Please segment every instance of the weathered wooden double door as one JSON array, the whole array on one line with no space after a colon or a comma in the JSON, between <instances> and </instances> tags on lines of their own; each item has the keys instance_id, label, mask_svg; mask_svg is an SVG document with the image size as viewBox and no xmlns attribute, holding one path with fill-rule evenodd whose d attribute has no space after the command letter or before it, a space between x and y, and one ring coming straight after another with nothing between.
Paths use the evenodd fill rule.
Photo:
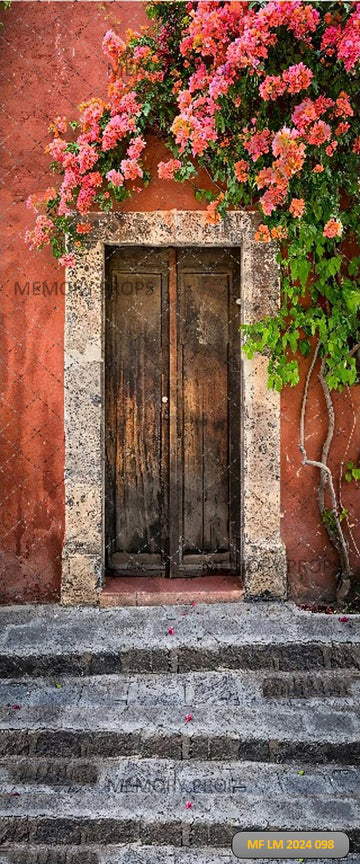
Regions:
<instances>
[{"instance_id":1,"label":"weathered wooden double door","mask_svg":"<svg viewBox=\"0 0 360 864\"><path fill-rule=\"evenodd\" d=\"M106 546L108 571L138 575L146 573L168 576L200 575L212 571L237 570L239 563L240 517L240 345L239 324L240 264L239 249L187 248L111 247L107 251L106 332L106 423Z\"/></svg>"}]
</instances>

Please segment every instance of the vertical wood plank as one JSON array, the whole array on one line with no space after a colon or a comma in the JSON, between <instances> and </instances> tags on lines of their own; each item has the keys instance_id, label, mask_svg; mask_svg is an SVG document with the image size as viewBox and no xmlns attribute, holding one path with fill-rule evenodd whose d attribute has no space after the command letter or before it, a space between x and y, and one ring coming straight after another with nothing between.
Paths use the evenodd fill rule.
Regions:
<instances>
[{"instance_id":1,"label":"vertical wood plank","mask_svg":"<svg viewBox=\"0 0 360 864\"><path fill-rule=\"evenodd\" d=\"M178 373L179 367L178 344L178 307L177 284L177 263L176 252L175 248L169 248L169 388L169 469L170 473L169 492L169 575L174 576L178 575L180 545L179 522L179 510L181 506L179 476L178 429L179 420L178 411Z\"/></svg>"}]
</instances>

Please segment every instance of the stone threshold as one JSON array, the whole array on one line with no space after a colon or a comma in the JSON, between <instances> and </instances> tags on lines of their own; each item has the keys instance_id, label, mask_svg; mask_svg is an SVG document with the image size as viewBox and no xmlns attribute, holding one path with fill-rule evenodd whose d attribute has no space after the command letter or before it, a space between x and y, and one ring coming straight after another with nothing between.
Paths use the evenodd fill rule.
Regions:
<instances>
[{"instance_id":1,"label":"stone threshold","mask_svg":"<svg viewBox=\"0 0 360 864\"><path fill-rule=\"evenodd\" d=\"M219 602L236 602L243 600L244 594L242 584L238 576L231 574L212 574L207 576L170 578L155 576L106 576L105 584L99 596L99 607L136 606L178 605L185 603L198 602L214 603Z\"/></svg>"}]
</instances>

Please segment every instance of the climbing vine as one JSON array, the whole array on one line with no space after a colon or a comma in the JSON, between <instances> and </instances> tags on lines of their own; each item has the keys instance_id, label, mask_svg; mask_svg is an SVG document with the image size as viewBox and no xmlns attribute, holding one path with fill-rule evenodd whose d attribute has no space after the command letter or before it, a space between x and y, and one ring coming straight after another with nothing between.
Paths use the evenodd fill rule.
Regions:
<instances>
[{"instance_id":1,"label":"climbing vine","mask_svg":"<svg viewBox=\"0 0 360 864\"><path fill-rule=\"evenodd\" d=\"M54 137L47 147L54 171L62 182L27 200L37 214L34 230L27 233L27 241L36 248L50 244L60 263L71 267L75 261L72 248L81 250L92 227L86 216L92 209L107 211L152 180L144 165L148 132L154 132L169 148L169 159L156 165L159 177L192 182L197 198L208 200L207 218L216 224L230 208L257 207L262 217L255 238L260 243L276 243L281 274L281 302L278 314L244 327L246 355L267 354L269 386L278 389L299 382L298 359L315 351L331 428L332 423L331 390L349 387L358 380L357 360L360 348L360 291L357 279L360 261L354 241L359 222L358 188L360 137L356 75L360 50L360 2L272 2L153 2L147 7L151 23L139 33L128 31L125 43L113 30L105 34L102 47L110 66L107 101L95 97L81 104L77 121L58 116L50 127ZM328 535L340 551L343 573L349 569L338 504L331 492L329 508L325 507L324 492L332 488L327 466L328 440L320 466L319 506ZM197 187L198 167L206 168L216 192ZM348 480L359 480L360 468L349 461L345 475ZM304 461L309 461L301 443Z\"/></svg>"}]
</instances>

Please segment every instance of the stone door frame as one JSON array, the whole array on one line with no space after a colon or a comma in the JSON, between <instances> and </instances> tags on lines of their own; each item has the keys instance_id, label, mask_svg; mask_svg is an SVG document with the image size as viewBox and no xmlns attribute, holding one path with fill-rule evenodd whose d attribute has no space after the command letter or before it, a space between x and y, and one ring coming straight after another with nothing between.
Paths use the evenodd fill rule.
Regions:
<instances>
[{"instance_id":1,"label":"stone door frame","mask_svg":"<svg viewBox=\"0 0 360 864\"><path fill-rule=\"evenodd\" d=\"M104 399L105 246L117 245L227 247L240 247L241 254L241 321L251 323L277 311L279 303L279 277L274 247L254 242L254 234L259 221L259 214L233 210L217 225L208 224L205 211L172 211L91 214L92 230L86 252L77 254L76 266L67 271L65 309L65 531L62 565L61 601L65 604L97 604L104 577L105 496ZM280 396L267 388L267 359L257 355L250 361L242 355L242 457L241 478L242 500L241 530L242 540L242 577L246 598L286 598L287 576L285 548L280 535Z\"/></svg>"}]
</instances>

